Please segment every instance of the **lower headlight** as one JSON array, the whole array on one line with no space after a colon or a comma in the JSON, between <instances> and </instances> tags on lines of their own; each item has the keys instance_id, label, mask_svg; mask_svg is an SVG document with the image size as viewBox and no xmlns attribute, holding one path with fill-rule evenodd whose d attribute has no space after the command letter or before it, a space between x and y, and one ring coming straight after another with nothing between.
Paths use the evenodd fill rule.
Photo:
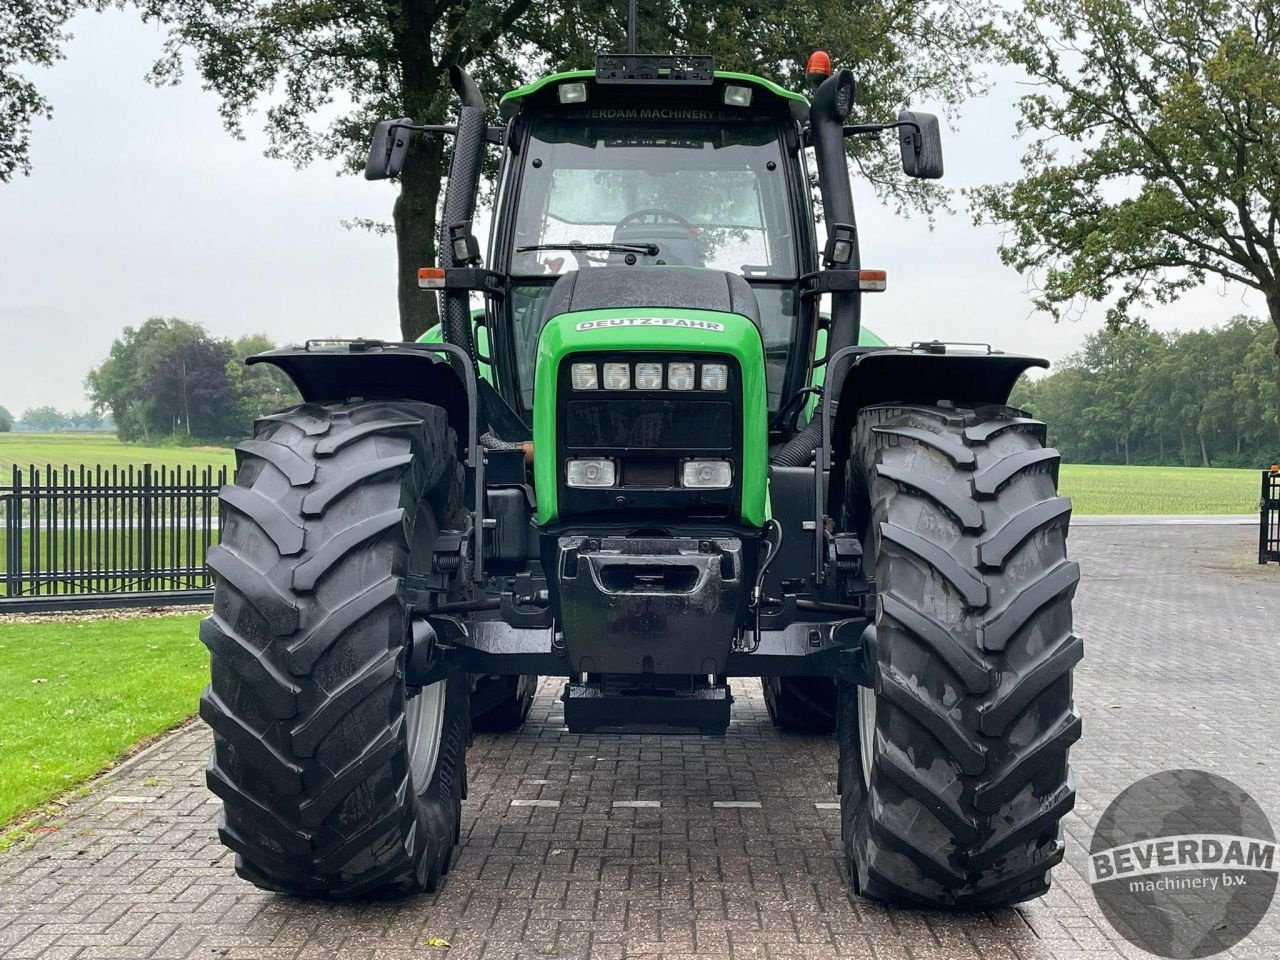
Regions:
<instances>
[{"instance_id":1,"label":"lower headlight","mask_svg":"<svg viewBox=\"0 0 1280 960\"><path fill-rule=\"evenodd\" d=\"M713 489L725 489L732 485L732 467L730 461L720 460L691 460L684 462L682 472L682 486L686 488Z\"/></svg>"},{"instance_id":2,"label":"lower headlight","mask_svg":"<svg viewBox=\"0 0 1280 960\"><path fill-rule=\"evenodd\" d=\"M614 462L608 459L573 459L566 462L566 482L569 487L585 488L613 487L616 481L616 470Z\"/></svg>"}]
</instances>

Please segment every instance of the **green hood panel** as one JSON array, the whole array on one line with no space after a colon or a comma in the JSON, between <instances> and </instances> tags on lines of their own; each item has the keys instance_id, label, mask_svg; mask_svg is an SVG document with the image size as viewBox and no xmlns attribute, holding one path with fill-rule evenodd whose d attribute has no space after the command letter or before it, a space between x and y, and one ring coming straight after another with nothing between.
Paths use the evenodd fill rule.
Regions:
<instances>
[{"instance_id":1,"label":"green hood panel","mask_svg":"<svg viewBox=\"0 0 1280 960\"><path fill-rule=\"evenodd\" d=\"M717 353L735 358L740 369L743 393L743 475L739 479L742 521L755 526L764 524L767 477L767 403L764 350L760 331L751 321L737 314L685 309L649 309L630 308L589 310L560 314L547 322L540 334L535 371L534 437L535 459L534 471L539 523L548 523L558 518L557 488L561 466L556 455L556 376L564 360L577 353L669 352L675 357L697 353Z\"/></svg>"}]
</instances>

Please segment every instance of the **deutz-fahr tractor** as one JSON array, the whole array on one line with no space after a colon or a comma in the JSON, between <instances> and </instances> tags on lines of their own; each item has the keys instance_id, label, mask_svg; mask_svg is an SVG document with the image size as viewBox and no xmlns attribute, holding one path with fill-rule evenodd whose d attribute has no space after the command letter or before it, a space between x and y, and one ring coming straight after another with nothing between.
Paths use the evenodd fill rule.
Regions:
<instances>
[{"instance_id":1,"label":"deutz-fahr tractor","mask_svg":"<svg viewBox=\"0 0 1280 960\"><path fill-rule=\"evenodd\" d=\"M884 272L862 268L846 154L847 137L895 137L907 177L942 175L937 118L904 110L894 122L852 122L854 78L821 54L811 58L809 98L756 76L716 70L709 56L600 55L595 69L558 73L504 95L494 123L474 80L455 68L456 125L420 126L405 118L377 125L365 175L387 179L415 160L415 137L453 137L437 264L420 270L421 296L439 296L441 329L423 342L319 341L250 358L286 371L305 402L260 420L222 497L222 542L207 555L217 583L213 613L200 628L213 665L201 712L215 733L207 783L223 801L219 831L242 876L263 888L307 896L387 896L437 888L459 839L474 695L489 726L519 725L537 677L563 679L563 721L571 732L724 735L736 680L759 677L776 724L835 735L844 851L853 888L869 898L934 907L991 907L1043 895L1063 851L1060 822L1075 800L1067 753L1082 729L1072 696L1072 669L1083 653L1070 612L1079 569L1064 552L1071 504L1057 495L1058 452L1045 447L1045 426L1005 404L1019 375L1046 362L968 344L928 341L895 348L861 343L861 295L885 288ZM486 150L500 157L486 257L472 228ZM809 154L826 227L819 246Z\"/></svg>"}]
</instances>

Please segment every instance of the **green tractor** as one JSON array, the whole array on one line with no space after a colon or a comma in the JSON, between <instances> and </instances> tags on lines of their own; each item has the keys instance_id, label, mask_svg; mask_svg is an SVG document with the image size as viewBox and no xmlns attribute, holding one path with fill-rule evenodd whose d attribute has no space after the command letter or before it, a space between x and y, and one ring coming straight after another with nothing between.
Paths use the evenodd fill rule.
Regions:
<instances>
[{"instance_id":1,"label":"green tractor","mask_svg":"<svg viewBox=\"0 0 1280 960\"><path fill-rule=\"evenodd\" d=\"M811 100L757 76L715 70L709 57L601 55L594 70L554 74L503 96L494 125L474 81L456 69L457 125L421 128L406 118L378 124L366 173L372 180L397 176L416 136L453 136L437 266L421 270L422 295L439 295L443 322L436 342L320 341L251 358L285 370L305 402L260 421L223 496L222 542L207 557L217 582L213 613L200 632L212 655L212 679L200 711L215 733L207 783L223 801L219 831L242 876L264 888L306 896L367 897L435 889L451 865L465 793L474 696L481 724L509 728L524 720L537 676L563 678L564 721L570 731L724 734L736 678L759 678L778 725L836 733L844 847L853 889L870 898L929 907L987 908L1043 895L1064 852L1060 822L1075 802L1067 751L1080 734L1071 674L1082 653L1070 610L1079 570L1064 552L1071 504L1056 494L1059 454L1045 446L1045 426L1005 404L1017 378L1045 361L936 340L895 349L861 342L861 294L884 288L884 273L862 268L845 149L846 137L891 135L899 140L905 175L932 179L943 172L937 118L905 111L891 123L852 123L853 77L813 58ZM485 152L501 155L487 258L472 230ZM811 147L827 230L819 247L807 157Z\"/></svg>"}]
</instances>

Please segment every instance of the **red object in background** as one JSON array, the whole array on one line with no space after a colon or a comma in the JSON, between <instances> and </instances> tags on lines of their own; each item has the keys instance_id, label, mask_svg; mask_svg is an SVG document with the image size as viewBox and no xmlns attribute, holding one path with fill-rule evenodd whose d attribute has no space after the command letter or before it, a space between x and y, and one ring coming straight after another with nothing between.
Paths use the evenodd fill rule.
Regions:
<instances>
[{"instance_id":1,"label":"red object in background","mask_svg":"<svg viewBox=\"0 0 1280 960\"><path fill-rule=\"evenodd\" d=\"M816 82L832 75L832 64L830 56L824 51L819 50L812 53L807 61L806 73L809 80Z\"/></svg>"}]
</instances>

